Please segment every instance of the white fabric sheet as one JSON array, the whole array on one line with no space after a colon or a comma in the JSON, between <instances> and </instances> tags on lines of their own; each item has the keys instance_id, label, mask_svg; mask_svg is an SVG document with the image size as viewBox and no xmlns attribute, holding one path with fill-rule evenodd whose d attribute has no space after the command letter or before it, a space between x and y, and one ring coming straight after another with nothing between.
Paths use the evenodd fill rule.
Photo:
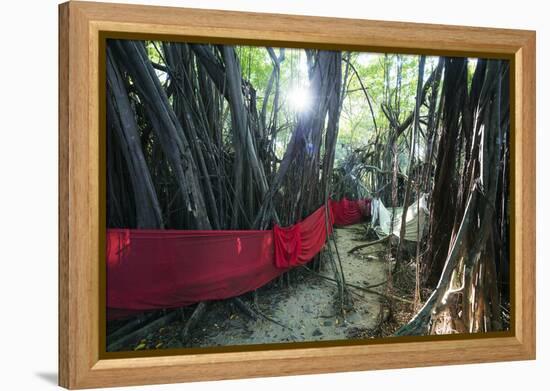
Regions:
<instances>
[{"instance_id":1,"label":"white fabric sheet","mask_svg":"<svg viewBox=\"0 0 550 391\"><path fill-rule=\"evenodd\" d=\"M386 208L380 199L373 199L371 204L372 210L372 220L374 228L379 237L383 237L389 235L391 229L393 235L399 237L401 228L402 208L394 208L393 231L392 228L392 211ZM420 199L408 207L406 216L405 235L404 239L410 241L419 241L425 233L425 228L429 213L427 205L427 196L425 193Z\"/></svg>"}]
</instances>

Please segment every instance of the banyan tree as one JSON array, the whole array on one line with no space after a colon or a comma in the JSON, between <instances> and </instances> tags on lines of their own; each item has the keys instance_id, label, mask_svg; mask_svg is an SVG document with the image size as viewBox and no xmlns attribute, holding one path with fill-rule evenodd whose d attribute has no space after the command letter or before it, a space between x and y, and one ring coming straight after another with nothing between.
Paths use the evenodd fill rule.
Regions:
<instances>
[{"instance_id":1,"label":"banyan tree","mask_svg":"<svg viewBox=\"0 0 550 391\"><path fill-rule=\"evenodd\" d=\"M317 228L323 234L319 250L298 268L289 268L264 286L222 299L250 315L281 323L257 303L258 290L285 289L298 281L300 267L314 274L329 269L322 277L335 285L335 311L345 317L353 308L357 289L375 291L389 309L388 323L398 303L408 303L408 317L391 330L395 335L416 335L483 332L506 329L509 300L509 137L510 133L509 64L504 60L349 52L150 41L108 40L106 60L107 108L107 229L219 232L280 232L287 242L277 242L295 262L305 241L293 227L320 212ZM379 246L378 257L386 263L386 279L376 286L359 287L348 282L335 228L352 205L361 216L362 242L357 247ZM113 351L124 346L120 330L148 330L183 319L180 335L183 345L208 311L210 299L183 306L133 312L112 326L108 343ZM407 281L413 281L409 292L397 288Z\"/></svg>"}]
</instances>

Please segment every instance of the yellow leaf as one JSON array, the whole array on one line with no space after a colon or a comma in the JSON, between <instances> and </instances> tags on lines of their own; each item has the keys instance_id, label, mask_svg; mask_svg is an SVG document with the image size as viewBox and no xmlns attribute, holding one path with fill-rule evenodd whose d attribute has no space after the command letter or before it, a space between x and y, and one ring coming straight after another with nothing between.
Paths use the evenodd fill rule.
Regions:
<instances>
[{"instance_id":1,"label":"yellow leaf","mask_svg":"<svg viewBox=\"0 0 550 391\"><path fill-rule=\"evenodd\" d=\"M135 351L144 349L146 346L146 344L145 343L141 343L133 349L135 350Z\"/></svg>"},{"instance_id":2,"label":"yellow leaf","mask_svg":"<svg viewBox=\"0 0 550 391\"><path fill-rule=\"evenodd\" d=\"M161 347L162 345L163 347L163 342L158 343L155 347L157 349Z\"/></svg>"}]
</instances>

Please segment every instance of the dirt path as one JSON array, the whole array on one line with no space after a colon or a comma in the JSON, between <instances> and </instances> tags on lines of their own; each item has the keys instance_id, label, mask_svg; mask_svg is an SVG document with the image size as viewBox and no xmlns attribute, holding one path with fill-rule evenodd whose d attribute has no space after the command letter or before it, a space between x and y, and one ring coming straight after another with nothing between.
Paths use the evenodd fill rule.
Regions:
<instances>
[{"instance_id":1,"label":"dirt path","mask_svg":"<svg viewBox=\"0 0 550 391\"><path fill-rule=\"evenodd\" d=\"M335 303L337 299L337 286L333 283L303 269L294 275L290 287L275 287L259 290L258 295L259 307L265 314L281 323L284 327L263 318L254 320L227 304L217 303L212 305L202 321L203 327L195 331L186 346L200 347L304 341L337 340L353 338L360 333L377 325L380 309L380 299L378 295L354 289L354 310L346 314L345 318L338 313ZM360 236L365 230L359 225L336 229L336 237L344 271L347 282L359 286L377 284L385 279L385 264L376 256L380 246L373 246L349 256L347 251L360 244ZM334 277L329 267L321 273L329 277ZM174 340L171 347L178 347Z\"/></svg>"}]
</instances>

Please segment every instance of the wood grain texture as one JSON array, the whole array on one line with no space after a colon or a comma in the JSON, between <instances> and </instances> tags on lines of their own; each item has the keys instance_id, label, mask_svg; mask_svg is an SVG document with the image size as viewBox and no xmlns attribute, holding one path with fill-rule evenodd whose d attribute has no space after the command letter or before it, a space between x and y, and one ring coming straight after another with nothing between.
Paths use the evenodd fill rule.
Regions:
<instances>
[{"instance_id":1,"label":"wood grain texture","mask_svg":"<svg viewBox=\"0 0 550 391\"><path fill-rule=\"evenodd\" d=\"M59 269L59 385L69 388L130 385L360 370L530 359L535 357L535 34L527 31L311 17L79 2L68 2L59 7ZM142 34L161 36L175 40L195 39L200 41L261 43L284 46L302 46L448 55L478 55L512 59L514 72L514 98L512 151L514 192L513 243L515 287L513 299L515 326L512 336L500 337L359 345L195 354L154 357L101 359L99 321L100 309L100 207L102 203L100 149L99 55L100 31L115 34Z\"/></svg>"},{"instance_id":2,"label":"wood grain texture","mask_svg":"<svg viewBox=\"0 0 550 391\"><path fill-rule=\"evenodd\" d=\"M69 350L68 303L69 289L68 265L69 255L68 247L69 229L68 219L69 203L69 186L68 182L69 172L68 166L69 162L68 153L69 108L68 103L70 98L68 89L69 81L68 71L69 67L68 30L68 7L59 7L59 14L59 103L59 139L58 143L59 157L58 195L59 211L58 223L59 229L58 241L59 261L59 295L60 299L58 304L59 322L64 327L59 327L59 364L59 384L70 384L68 377L70 372L69 359L71 354Z\"/></svg>"}]
</instances>

